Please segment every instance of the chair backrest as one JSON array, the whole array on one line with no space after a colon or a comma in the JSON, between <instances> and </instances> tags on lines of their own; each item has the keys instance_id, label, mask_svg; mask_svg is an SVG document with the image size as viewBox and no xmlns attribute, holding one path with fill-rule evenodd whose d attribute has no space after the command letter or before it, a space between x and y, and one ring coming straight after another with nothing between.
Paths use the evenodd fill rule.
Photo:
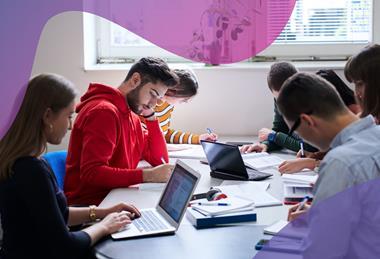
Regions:
<instances>
[{"instance_id":1,"label":"chair backrest","mask_svg":"<svg viewBox=\"0 0 380 259\"><path fill-rule=\"evenodd\" d=\"M65 168L67 155L67 151L65 150L63 151L56 151L47 153L43 156L49 164L51 167L57 179L58 185L63 191L64 180L65 174Z\"/></svg>"}]
</instances>

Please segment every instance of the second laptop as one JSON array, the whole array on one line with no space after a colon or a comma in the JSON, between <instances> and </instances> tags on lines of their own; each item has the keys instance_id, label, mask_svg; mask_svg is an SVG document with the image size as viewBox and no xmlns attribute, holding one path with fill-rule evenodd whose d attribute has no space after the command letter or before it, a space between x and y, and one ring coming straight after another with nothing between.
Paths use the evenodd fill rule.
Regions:
<instances>
[{"instance_id":1,"label":"second laptop","mask_svg":"<svg viewBox=\"0 0 380 259\"><path fill-rule=\"evenodd\" d=\"M273 175L271 174L262 172L246 167L239 149L237 145L231 145L217 142L201 141L202 146L211 169L210 175L213 177L228 180L254 180L252 181L263 180Z\"/></svg>"}]
</instances>

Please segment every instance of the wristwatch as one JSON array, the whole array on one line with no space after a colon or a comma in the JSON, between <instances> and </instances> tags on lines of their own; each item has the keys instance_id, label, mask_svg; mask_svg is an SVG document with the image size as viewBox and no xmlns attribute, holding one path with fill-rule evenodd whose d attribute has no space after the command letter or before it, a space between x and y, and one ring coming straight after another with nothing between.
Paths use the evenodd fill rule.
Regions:
<instances>
[{"instance_id":1,"label":"wristwatch","mask_svg":"<svg viewBox=\"0 0 380 259\"><path fill-rule=\"evenodd\" d=\"M270 142L274 142L274 141L276 137L277 132L272 132L268 134L268 141Z\"/></svg>"},{"instance_id":2,"label":"wristwatch","mask_svg":"<svg viewBox=\"0 0 380 259\"><path fill-rule=\"evenodd\" d=\"M96 217L95 209L98 207L94 205L90 205L89 208L89 217L91 221L96 221L97 219L97 215Z\"/></svg>"}]
</instances>

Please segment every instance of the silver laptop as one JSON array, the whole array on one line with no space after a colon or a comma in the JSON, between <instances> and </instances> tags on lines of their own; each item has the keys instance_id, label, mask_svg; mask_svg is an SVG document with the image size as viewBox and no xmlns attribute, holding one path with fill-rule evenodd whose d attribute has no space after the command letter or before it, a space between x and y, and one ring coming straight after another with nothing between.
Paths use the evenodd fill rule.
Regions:
<instances>
[{"instance_id":1,"label":"silver laptop","mask_svg":"<svg viewBox=\"0 0 380 259\"><path fill-rule=\"evenodd\" d=\"M174 170L160 198L156 208L142 209L140 218L134 220L122 231L112 234L112 239L131 238L145 236L168 234L172 234L177 230L186 210L191 197L200 179L200 174L178 159L174 169Z\"/></svg>"}]
</instances>

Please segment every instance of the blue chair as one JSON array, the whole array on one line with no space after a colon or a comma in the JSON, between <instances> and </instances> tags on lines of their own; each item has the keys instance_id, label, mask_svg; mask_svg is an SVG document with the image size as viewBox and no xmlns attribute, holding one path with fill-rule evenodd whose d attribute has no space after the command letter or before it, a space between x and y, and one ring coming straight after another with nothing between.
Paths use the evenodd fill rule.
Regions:
<instances>
[{"instance_id":1,"label":"blue chair","mask_svg":"<svg viewBox=\"0 0 380 259\"><path fill-rule=\"evenodd\" d=\"M67 154L67 150L62 150L64 151L60 151L50 152L42 156L44 157L51 167L57 179L58 185L61 189L62 191L63 189L65 173L65 169Z\"/></svg>"}]
</instances>

